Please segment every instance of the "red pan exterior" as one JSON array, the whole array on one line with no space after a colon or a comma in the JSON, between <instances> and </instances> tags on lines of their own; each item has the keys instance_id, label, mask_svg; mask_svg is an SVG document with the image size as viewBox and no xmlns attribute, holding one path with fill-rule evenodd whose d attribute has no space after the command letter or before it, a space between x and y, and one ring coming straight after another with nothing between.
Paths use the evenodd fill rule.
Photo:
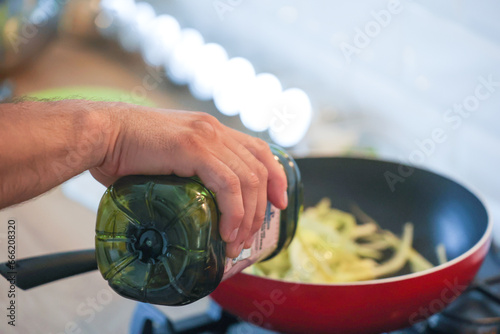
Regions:
<instances>
[{"instance_id":1,"label":"red pan exterior","mask_svg":"<svg viewBox=\"0 0 500 334\"><path fill-rule=\"evenodd\" d=\"M459 257L445 264L420 273L385 279L350 284L322 285L291 283L263 278L241 273L222 283L210 296L225 309L244 320L275 331L286 333L339 333L346 334L379 333L407 327L420 321L441 310L463 292L473 279L488 251L491 239L489 228L487 233L471 250Z\"/></svg>"}]
</instances>

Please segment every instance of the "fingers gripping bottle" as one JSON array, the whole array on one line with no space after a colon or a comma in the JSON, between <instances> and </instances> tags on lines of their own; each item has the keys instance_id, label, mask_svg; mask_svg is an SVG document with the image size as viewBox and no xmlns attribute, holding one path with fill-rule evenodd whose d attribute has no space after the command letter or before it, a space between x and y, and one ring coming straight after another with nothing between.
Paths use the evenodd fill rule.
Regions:
<instances>
[{"instance_id":1,"label":"fingers gripping bottle","mask_svg":"<svg viewBox=\"0 0 500 334\"><path fill-rule=\"evenodd\" d=\"M107 189L101 200L98 211L96 227L96 256L100 272L114 290L124 297L144 302L165 305L184 305L195 301L211 293L220 282L253 263L271 258L287 247L293 238L302 204L302 188L299 171L294 160L280 148L271 145L273 153L287 174L289 203L287 209L280 211L268 202L265 220L251 248L243 250L236 259L225 258L225 242L220 238L218 222L220 217L215 195L196 178L185 178L174 176L127 176L120 179Z\"/></svg>"}]
</instances>

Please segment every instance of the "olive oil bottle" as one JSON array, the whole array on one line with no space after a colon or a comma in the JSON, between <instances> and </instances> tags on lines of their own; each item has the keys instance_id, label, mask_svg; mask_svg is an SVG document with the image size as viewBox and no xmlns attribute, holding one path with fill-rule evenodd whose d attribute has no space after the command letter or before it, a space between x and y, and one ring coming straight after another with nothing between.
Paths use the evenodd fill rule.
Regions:
<instances>
[{"instance_id":1,"label":"olive oil bottle","mask_svg":"<svg viewBox=\"0 0 500 334\"><path fill-rule=\"evenodd\" d=\"M302 188L299 171L294 160L280 148L271 146L276 159L281 163L287 175L289 203L287 209L280 211L268 202L265 220L251 248L243 250L236 259L228 259L225 255L225 244L219 233L219 214L215 195L202 184L198 178L184 178L173 175L161 176L149 176L135 175L121 178L107 189L100 202L96 225L96 256L100 272L114 290L122 296L143 302L165 305L184 305L195 301L211 293L221 281L240 271L254 262L267 260L289 245L294 235L302 202Z\"/></svg>"}]
</instances>

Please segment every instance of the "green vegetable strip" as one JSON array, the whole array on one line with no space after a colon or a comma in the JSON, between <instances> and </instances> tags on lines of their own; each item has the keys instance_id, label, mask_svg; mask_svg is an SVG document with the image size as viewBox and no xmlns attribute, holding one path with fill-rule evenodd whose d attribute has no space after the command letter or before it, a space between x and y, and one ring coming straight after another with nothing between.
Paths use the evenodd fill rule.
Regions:
<instances>
[{"instance_id":1,"label":"green vegetable strip","mask_svg":"<svg viewBox=\"0 0 500 334\"><path fill-rule=\"evenodd\" d=\"M311 283L333 283L348 282L373 279L389 276L399 271L409 262L412 269L418 271L428 269L433 265L412 248L413 232L413 224L405 223L401 240L390 231L382 230L374 220L357 207L353 207L354 215L335 209L330 208L330 203L329 199L323 199L316 207L308 208L302 215L295 238L287 250L283 251L274 258L268 261L256 264L246 270L247 273L281 280ZM385 258L388 254L392 254L389 259ZM362 224L356 223L357 217Z\"/></svg>"},{"instance_id":2,"label":"green vegetable strip","mask_svg":"<svg viewBox=\"0 0 500 334\"><path fill-rule=\"evenodd\" d=\"M395 254L391 259L384 263L374 268L374 277L381 277L386 276L398 271L405 265L408 260L409 253L411 248L413 236L413 225L410 223L406 223L404 226L402 240L398 246Z\"/></svg>"}]
</instances>

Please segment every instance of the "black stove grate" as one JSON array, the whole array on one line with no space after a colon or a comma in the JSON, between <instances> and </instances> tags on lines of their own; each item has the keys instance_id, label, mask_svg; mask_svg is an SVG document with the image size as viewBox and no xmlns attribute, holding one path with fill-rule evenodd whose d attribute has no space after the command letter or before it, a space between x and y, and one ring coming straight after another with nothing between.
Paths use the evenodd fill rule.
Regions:
<instances>
[{"instance_id":1,"label":"black stove grate","mask_svg":"<svg viewBox=\"0 0 500 334\"><path fill-rule=\"evenodd\" d=\"M500 275L474 284L470 288L446 309L439 314L432 317L427 321L428 327L436 333L476 334L495 334L500 333Z\"/></svg>"}]
</instances>

